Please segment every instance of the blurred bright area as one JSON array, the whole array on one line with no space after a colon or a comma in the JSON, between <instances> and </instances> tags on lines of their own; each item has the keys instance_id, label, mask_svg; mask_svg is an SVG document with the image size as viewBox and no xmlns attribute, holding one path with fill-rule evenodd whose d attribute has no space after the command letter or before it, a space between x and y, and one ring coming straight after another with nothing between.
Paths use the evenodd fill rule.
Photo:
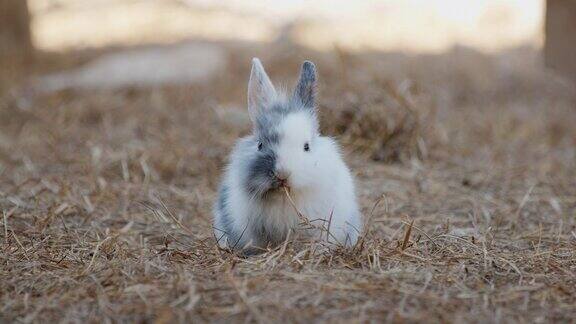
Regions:
<instances>
[{"instance_id":1,"label":"blurred bright area","mask_svg":"<svg viewBox=\"0 0 576 324\"><path fill-rule=\"evenodd\" d=\"M543 36L544 0L389 0L375 1L365 0L349 1L345 0L293 1L222 0L218 1L200 0L28 0L33 17L33 31L35 44L39 49L53 51L121 45L131 45L151 43L169 43L190 39L198 39L218 41L231 40L270 42L288 31L295 42L319 50L330 50L337 46L353 51L374 50L395 50L409 52L441 52L458 44L475 48L487 52L493 52L521 45L541 47Z\"/></svg>"}]
</instances>

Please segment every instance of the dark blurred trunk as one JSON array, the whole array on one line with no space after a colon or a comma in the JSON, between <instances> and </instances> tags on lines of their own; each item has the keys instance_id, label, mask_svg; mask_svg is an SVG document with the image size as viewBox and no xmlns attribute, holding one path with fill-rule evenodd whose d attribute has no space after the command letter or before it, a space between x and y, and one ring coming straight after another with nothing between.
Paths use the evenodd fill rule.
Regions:
<instances>
[{"instance_id":1,"label":"dark blurred trunk","mask_svg":"<svg viewBox=\"0 0 576 324\"><path fill-rule=\"evenodd\" d=\"M30 22L30 16L26 0L0 0L0 56L15 56L21 59L28 60L32 58L33 54L33 48L31 39Z\"/></svg>"},{"instance_id":2,"label":"dark blurred trunk","mask_svg":"<svg viewBox=\"0 0 576 324\"><path fill-rule=\"evenodd\" d=\"M32 43L30 24L30 16L26 0L0 0L0 95L18 83L30 70L31 63L34 56L34 51Z\"/></svg>"},{"instance_id":3,"label":"dark blurred trunk","mask_svg":"<svg viewBox=\"0 0 576 324\"><path fill-rule=\"evenodd\" d=\"M552 68L576 82L576 1L572 0L547 0L546 6L545 45L545 60L546 66Z\"/></svg>"}]
</instances>

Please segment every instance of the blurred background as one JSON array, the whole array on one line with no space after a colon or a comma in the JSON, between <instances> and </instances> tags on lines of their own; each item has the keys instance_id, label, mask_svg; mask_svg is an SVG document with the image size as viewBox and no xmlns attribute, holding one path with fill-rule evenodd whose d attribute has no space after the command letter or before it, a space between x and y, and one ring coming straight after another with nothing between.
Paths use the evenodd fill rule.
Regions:
<instances>
[{"instance_id":1,"label":"blurred background","mask_svg":"<svg viewBox=\"0 0 576 324\"><path fill-rule=\"evenodd\" d=\"M288 24L296 25L292 35L296 43L320 50L330 50L334 45L353 50L398 50L414 52L441 52L457 44L474 47L487 51L495 51L520 45L540 46L542 42L545 4L543 0L474 0L464 3L454 0L368 1L252 1L213 1L191 0L158 1L102 0L93 1L71 0L29 0L29 6L32 18L33 41L39 49L59 51L89 47L150 43L168 43L194 38L210 40L239 40L261 42L274 41Z\"/></svg>"},{"instance_id":2,"label":"blurred background","mask_svg":"<svg viewBox=\"0 0 576 324\"><path fill-rule=\"evenodd\" d=\"M112 47L122 47L149 44L170 44L194 39L217 42L234 41L269 43L286 36L296 44L319 51L331 51L336 47L354 52L370 51L397 51L405 53L442 53L457 45L476 49L484 53L493 53L521 46L543 49L545 35L545 15L547 6L552 19L563 27L552 27L547 36L558 43L569 43L565 27L571 22L572 5L558 0L548 1L548 6L545 0L475 0L464 2L454 0L364 1L265 1L246 1L166 0L162 1L132 0L30 0L26 1L2 0L1 47L5 57L8 52L17 51L24 55L30 55L34 52L65 52ZM565 41L554 40L555 34L564 34Z\"/></svg>"},{"instance_id":3,"label":"blurred background","mask_svg":"<svg viewBox=\"0 0 576 324\"><path fill-rule=\"evenodd\" d=\"M172 44L195 40L214 42L239 42L265 44L288 40L295 45L323 52L331 52L336 48L354 53L369 51L401 52L409 55L443 53L458 46L492 54L520 47L528 47L540 53L546 43L547 65L574 77L573 49L569 48L572 40L568 29L573 28L572 4L557 0L506 0L475 0L464 3L454 0L364 1L266 1L242 1L170 0L158 1L136 0L30 0L26 1L2 0L1 8L0 48L5 69L16 69L13 63L24 59L26 66L43 53L68 53L155 44Z\"/></svg>"}]
</instances>

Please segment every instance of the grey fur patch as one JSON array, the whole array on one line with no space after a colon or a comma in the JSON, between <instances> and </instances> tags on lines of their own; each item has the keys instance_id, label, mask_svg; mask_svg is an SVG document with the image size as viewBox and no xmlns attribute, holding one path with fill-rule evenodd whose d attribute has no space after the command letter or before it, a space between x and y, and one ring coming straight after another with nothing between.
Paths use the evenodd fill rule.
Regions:
<instances>
[{"instance_id":1,"label":"grey fur patch","mask_svg":"<svg viewBox=\"0 0 576 324\"><path fill-rule=\"evenodd\" d=\"M280 143L280 138L278 132L278 127L283 118L289 113L295 110L292 104L287 101L280 101L275 103L270 107L265 110L267 112L258 116L256 120L255 129L256 136L260 142L268 146L270 146Z\"/></svg>"},{"instance_id":2,"label":"grey fur patch","mask_svg":"<svg viewBox=\"0 0 576 324\"><path fill-rule=\"evenodd\" d=\"M281 139L278 132L278 128L283 119L289 114L304 111L308 112L313 120L316 121L316 116L313 110L303 106L299 99L293 98L278 100L265 110L266 112L258 116L255 122L255 134L258 140L264 144L268 144L272 146L279 143Z\"/></svg>"},{"instance_id":3,"label":"grey fur patch","mask_svg":"<svg viewBox=\"0 0 576 324\"><path fill-rule=\"evenodd\" d=\"M245 183L246 191L253 197L261 197L266 194L268 190L273 189L275 181L274 174L276 159L275 153L270 148L264 148L262 152L258 152L257 156L249 162L247 176Z\"/></svg>"},{"instance_id":4,"label":"grey fur patch","mask_svg":"<svg viewBox=\"0 0 576 324\"><path fill-rule=\"evenodd\" d=\"M309 61L305 61L302 66L299 80L295 89L294 94L294 98L301 102L304 107L310 108L314 108L315 104L316 90L316 69L314 64Z\"/></svg>"},{"instance_id":5,"label":"grey fur patch","mask_svg":"<svg viewBox=\"0 0 576 324\"><path fill-rule=\"evenodd\" d=\"M217 205L216 207L219 214L222 227L220 230L224 231L224 235L226 238L228 247L232 250L241 251L245 255L253 254L258 251L249 251L245 249L246 239L248 228L244 228L239 231L234 228L233 221L227 203L229 198L230 190L228 186L222 185L219 191L219 195ZM217 237L217 239L223 239L223 237Z\"/></svg>"},{"instance_id":6,"label":"grey fur patch","mask_svg":"<svg viewBox=\"0 0 576 324\"><path fill-rule=\"evenodd\" d=\"M230 191L228 187L224 184L220 187L219 192L218 199L216 208L220 218L222 228L220 230L224 231L229 243L237 241L238 235L234 230L233 221L229 211L227 207ZM217 239L221 239L218 236Z\"/></svg>"}]
</instances>

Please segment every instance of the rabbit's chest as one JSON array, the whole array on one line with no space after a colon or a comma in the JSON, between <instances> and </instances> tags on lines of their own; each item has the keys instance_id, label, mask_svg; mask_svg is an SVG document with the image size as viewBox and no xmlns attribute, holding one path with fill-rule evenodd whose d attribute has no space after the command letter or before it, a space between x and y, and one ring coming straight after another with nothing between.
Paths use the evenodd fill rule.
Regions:
<instances>
[{"instance_id":1,"label":"rabbit's chest","mask_svg":"<svg viewBox=\"0 0 576 324\"><path fill-rule=\"evenodd\" d=\"M298 224L298 216L296 213L294 208L290 206L290 204L281 202L271 205L265 206L262 211L260 218L263 229L269 232L276 233L283 233L291 229L295 228Z\"/></svg>"},{"instance_id":2,"label":"rabbit's chest","mask_svg":"<svg viewBox=\"0 0 576 324\"><path fill-rule=\"evenodd\" d=\"M330 218L330 213L332 208L330 202L325 200L317 201L296 200L294 206L287 200L281 200L272 205L266 207L263 211L261 217L261 222L262 230L272 237L277 237L282 241L290 230L294 230L310 228L310 225L319 224Z\"/></svg>"}]
</instances>

